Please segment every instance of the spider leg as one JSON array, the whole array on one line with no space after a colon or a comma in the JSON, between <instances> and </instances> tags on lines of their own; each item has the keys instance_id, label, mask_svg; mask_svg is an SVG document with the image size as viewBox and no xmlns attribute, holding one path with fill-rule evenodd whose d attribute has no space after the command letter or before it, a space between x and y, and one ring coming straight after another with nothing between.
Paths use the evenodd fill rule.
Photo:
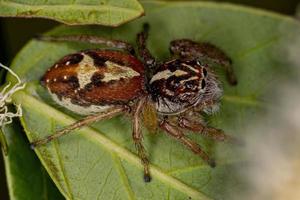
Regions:
<instances>
[{"instance_id":1,"label":"spider leg","mask_svg":"<svg viewBox=\"0 0 300 200\"><path fill-rule=\"evenodd\" d=\"M160 123L160 128L164 130L168 135L174 138L179 141L187 147L193 152L198 155L212 167L216 167L214 166L216 165L214 160L210 158L209 157L201 148L200 145L199 145L184 135L184 133L179 130L176 126L171 125L168 121L164 120Z\"/></svg>"},{"instance_id":2,"label":"spider leg","mask_svg":"<svg viewBox=\"0 0 300 200\"><path fill-rule=\"evenodd\" d=\"M146 151L142 143L143 139L142 131L141 130L141 126L139 118L139 116L145 103L145 98L142 98L137 104L133 112L133 122L132 120L133 131L132 135L134 143L138 153L138 155L140 158L144 168L144 181L146 182L150 182L151 180L151 178L149 170L149 162L148 158L146 154Z\"/></svg>"},{"instance_id":3,"label":"spider leg","mask_svg":"<svg viewBox=\"0 0 300 200\"><path fill-rule=\"evenodd\" d=\"M147 68L153 71L156 66L156 62L155 58L151 55L150 51L147 49L146 42L148 38L149 27L149 23L148 25L147 23L143 25L143 31L138 34L137 37L138 52L144 63Z\"/></svg>"},{"instance_id":4,"label":"spider leg","mask_svg":"<svg viewBox=\"0 0 300 200\"><path fill-rule=\"evenodd\" d=\"M97 36L87 35L74 35L56 36L52 36L40 35L42 36L38 36L35 38L42 41L61 42L67 42L69 41L82 42L94 44L105 45L108 47L116 48L125 50L126 51L133 55L135 54L135 52L133 46L123 41L117 40L113 40Z\"/></svg>"},{"instance_id":5,"label":"spider leg","mask_svg":"<svg viewBox=\"0 0 300 200\"><path fill-rule=\"evenodd\" d=\"M123 112L128 111L128 107L124 106L118 106L116 107L111 109L105 112L89 116L86 117L58 131L53 134L41 139L35 141L31 143L31 147L34 148L38 146L46 144L51 141L64 135L74 130L88 125L92 123L106 119L109 119Z\"/></svg>"},{"instance_id":6,"label":"spider leg","mask_svg":"<svg viewBox=\"0 0 300 200\"><path fill-rule=\"evenodd\" d=\"M232 85L236 85L237 83L237 79L235 75L234 71L232 67L232 60L226 55L224 51L212 44L206 42L200 43L187 39L181 39L177 40L173 40L170 44L170 52L173 54L178 55L182 57L206 59L209 61L211 61L220 65L225 69L227 78L229 83Z\"/></svg>"},{"instance_id":7,"label":"spider leg","mask_svg":"<svg viewBox=\"0 0 300 200\"><path fill-rule=\"evenodd\" d=\"M199 134L212 139L219 141L226 141L239 144L242 142L231 136L225 134L223 130L214 128L212 127L208 127L200 123L195 122L188 119L184 117L179 117L178 120L178 125L182 128L183 128L199 133Z\"/></svg>"}]
</instances>

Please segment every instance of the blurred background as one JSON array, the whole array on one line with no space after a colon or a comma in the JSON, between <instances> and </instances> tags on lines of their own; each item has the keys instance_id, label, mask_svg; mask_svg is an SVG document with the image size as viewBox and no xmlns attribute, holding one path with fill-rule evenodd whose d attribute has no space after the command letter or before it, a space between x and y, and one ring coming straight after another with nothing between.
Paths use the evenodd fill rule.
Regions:
<instances>
[{"instance_id":1,"label":"blurred background","mask_svg":"<svg viewBox=\"0 0 300 200\"><path fill-rule=\"evenodd\" d=\"M59 24L59 23L48 20L42 19L24 19L4 18L0 18L0 62L6 65L9 65L13 58L26 42L36 35L44 32ZM247 6L257 7L288 15L295 16L297 10L297 6L300 1L298 0L229 0L225 1L219 0L215 1L222 2L230 2L238 4L249 5ZM0 155L0 200L9 200L8 195L3 160L1 152ZM264 187L262 184L260 187ZM299 167L299 162L297 166ZM300 96L299 99L300 102Z\"/></svg>"}]
</instances>

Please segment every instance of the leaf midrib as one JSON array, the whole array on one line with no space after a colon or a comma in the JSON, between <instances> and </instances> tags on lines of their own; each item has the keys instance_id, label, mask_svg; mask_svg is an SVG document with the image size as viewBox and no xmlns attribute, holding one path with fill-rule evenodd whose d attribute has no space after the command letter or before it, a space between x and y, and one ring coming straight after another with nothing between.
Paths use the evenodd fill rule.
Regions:
<instances>
[{"instance_id":1,"label":"leaf midrib","mask_svg":"<svg viewBox=\"0 0 300 200\"><path fill-rule=\"evenodd\" d=\"M95 141L108 151L113 152L121 158L141 169L143 168L139 158L134 154L128 150L106 137L100 132L93 129L89 127L85 127L78 130L78 134L94 142ZM73 123L77 120L57 110L34 97L24 91L20 91L14 94L13 99L15 103L25 105L35 105L30 107L37 112L48 113L46 115L55 116L56 120L61 122L66 125ZM162 182L179 191L195 199L208 200L212 199L196 189L186 184L165 172L160 168L151 164L150 165L151 173L154 178L158 179Z\"/></svg>"}]
</instances>

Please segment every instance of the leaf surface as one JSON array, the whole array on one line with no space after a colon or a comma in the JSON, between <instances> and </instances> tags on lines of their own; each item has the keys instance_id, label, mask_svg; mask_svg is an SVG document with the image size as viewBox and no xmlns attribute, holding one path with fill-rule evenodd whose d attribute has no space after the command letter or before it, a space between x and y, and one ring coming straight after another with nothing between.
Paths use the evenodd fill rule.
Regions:
<instances>
[{"instance_id":1,"label":"leaf surface","mask_svg":"<svg viewBox=\"0 0 300 200\"><path fill-rule=\"evenodd\" d=\"M142 169L131 138L130 120L122 115L111 120L101 122L74 132L37 149L36 153L62 194L69 199L189 199L232 199L232 195L240 192L246 188L243 178L237 173L237 169L242 168L245 163L239 155L240 148L230 144L217 144L194 134L188 135L202 146L211 156L216 158L218 166L212 170L198 157L162 132L156 135L144 134L144 142L150 158L153 181L147 185L142 179ZM220 4L197 2L178 2L174 3L152 2L143 2L148 16L115 29L103 27L59 27L51 31L52 35L81 34L88 34L127 41L134 45L136 35L142 28L143 22L148 22L151 27L148 44L150 50L158 60L163 60L169 58L168 45L171 40L182 38L188 38L198 41L208 41L220 47L229 54L233 60L235 69L239 82L238 86L232 87L227 84L222 71L216 69L224 86L225 93L219 113L206 119L211 125L222 129L229 133L238 137L243 137L245 127L251 126L251 120L257 118L263 114L266 106L272 101L267 94L275 90L274 86L291 73L290 65L283 53L284 49L283 44L295 31L299 31L299 24L291 18L257 10L225 4ZM97 47L93 45L74 43L53 43L37 41L30 41L13 61L12 68L24 81L28 82L26 90L16 93L13 99L15 103L21 103L23 108L22 124L30 141L49 135L59 128L63 127L75 121L79 117L56 105L50 98L46 90L39 85L39 80L45 71L64 55L84 49Z\"/></svg>"},{"instance_id":2,"label":"leaf surface","mask_svg":"<svg viewBox=\"0 0 300 200\"><path fill-rule=\"evenodd\" d=\"M52 19L66 24L72 25L95 24L110 26L117 26L124 23L136 18L142 15L144 11L140 3L136 0L77 0L73 1L69 0L50 0L46 1L42 0L0 0L0 16L11 17L35 17Z\"/></svg>"},{"instance_id":3,"label":"leaf surface","mask_svg":"<svg viewBox=\"0 0 300 200\"><path fill-rule=\"evenodd\" d=\"M4 156L5 160L5 165L9 190L10 199L19 200L42 200L53 199L57 200L64 199L55 186L51 180L49 176L41 164L37 157L30 148L24 132L21 127L19 123L15 122L13 124L7 125L3 128L3 132L5 133L5 137L9 146L8 150L9 154L6 156Z\"/></svg>"}]
</instances>

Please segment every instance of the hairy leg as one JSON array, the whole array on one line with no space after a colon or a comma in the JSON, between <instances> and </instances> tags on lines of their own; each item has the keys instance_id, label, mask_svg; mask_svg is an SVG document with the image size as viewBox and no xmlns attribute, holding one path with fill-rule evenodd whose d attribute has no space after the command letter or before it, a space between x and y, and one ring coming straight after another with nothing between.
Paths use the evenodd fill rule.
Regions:
<instances>
[{"instance_id":1,"label":"hairy leg","mask_svg":"<svg viewBox=\"0 0 300 200\"><path fill-rule=\"evenodd\" d=\"M80 127L86 126L92 123L106 119L109 119L119 114L128 110L128 107L126 106L120 106L113 108L105 112L94 115L88 116L58 131L53 134L39 140L37 140L31 143L31 147L34 148L38 146L46 144L54 139L58 138L74 130L75 129L82 128Z\"/></svg>"},{"instance_id":2,"label":"hairy leg","mask_svg":"<svg viewBox=\"0 0 300 200\"><path fill-rule=\"evenodd\" d=\"M180 40L175 40L170 43L170 52L173 54L183 57L195 58L206 59L213 62L218 64L224 67L227 76L228 82L232 85L236 85L237 83L237 79L234 73L232 66L232 62L230 58L225 54L226 53L214 45L209 43L200 43L187 39L178 39Z\"/></svg>"},{"instance_id":3,"label":"hairy leg","mask_svg":"<svg viewBox=\"0 0 300 200\"><path fill-rule=\"evenodd\" d=\"M179 117L178 120L178 125L182 128L184 128L200 134L206 137L219 141L226 141L236 143L241 143L239 140L231 136L225 134L223 130L214 128L212 127L207 127L200 123L194 122L196 121L191 121L188 119L184 117Z\"/></svg>"},{"instance_id":4,"label":"hairy leg","mask_svg":"<svg viewBox=\"0 0 300 200\"><path fill-rule=\"evenodd\" d=\"M148 36L149 28L149 24L144 24L143 27L143 31L138 34L137 37L138 52L143 61L147 68L153 71L156 66L156 62L154 58L151 54L149 50L147 48L146 43Z\"/></svg>"},{"instance_id":5,"label":"hairy leg","mask_svg":"<svg viewBox=\"0 0 300 200\"><path fill-rule=\"evenodd\" d=\"M85 35L76 35L56 36L48 36L40 35L42 36L37 36L36 39L44 41L59 42L66 42L71 41L80 42L84 42L94 44L106 45L104 46L115 48L122 49L128 52L133 55L135 54L135 52L133 46L125 42L118 40L113 40L97 36Z\"/></svg>"},{"instance_id":6,"label":"hairy leg","mask_svg":"<svg viewBox=\"0 0 300 200\"><path fill-rule=\"evenodd\" d=\"M149 170L149 162L148 158L146 154L146 151L142 143L143 139L142 130L141 132L140 116L143 106L145 103L146 98L142 98L137 104L133 111L133 131L132 136L139 156L143 165L144 169L144 181L146 182L150 182L151 180L151 178Z\"/></svg>"},{"instance_id":7,"label":"hairy leg","mask_svg":"<svg viewBox=\"0 0 300 200\"><path fill-rule=\"evenodd\" d=\"M198 155L212 167L216 167L214 166L216 165L214 160L210 158L209 157L201 148L199 145L187 137L175 126L170 124L168 121L164 120L160 123L160 128L164 130L168 135L174 138L179 141L187 147L196 154Z\"/></svg>"}]
</instances>

